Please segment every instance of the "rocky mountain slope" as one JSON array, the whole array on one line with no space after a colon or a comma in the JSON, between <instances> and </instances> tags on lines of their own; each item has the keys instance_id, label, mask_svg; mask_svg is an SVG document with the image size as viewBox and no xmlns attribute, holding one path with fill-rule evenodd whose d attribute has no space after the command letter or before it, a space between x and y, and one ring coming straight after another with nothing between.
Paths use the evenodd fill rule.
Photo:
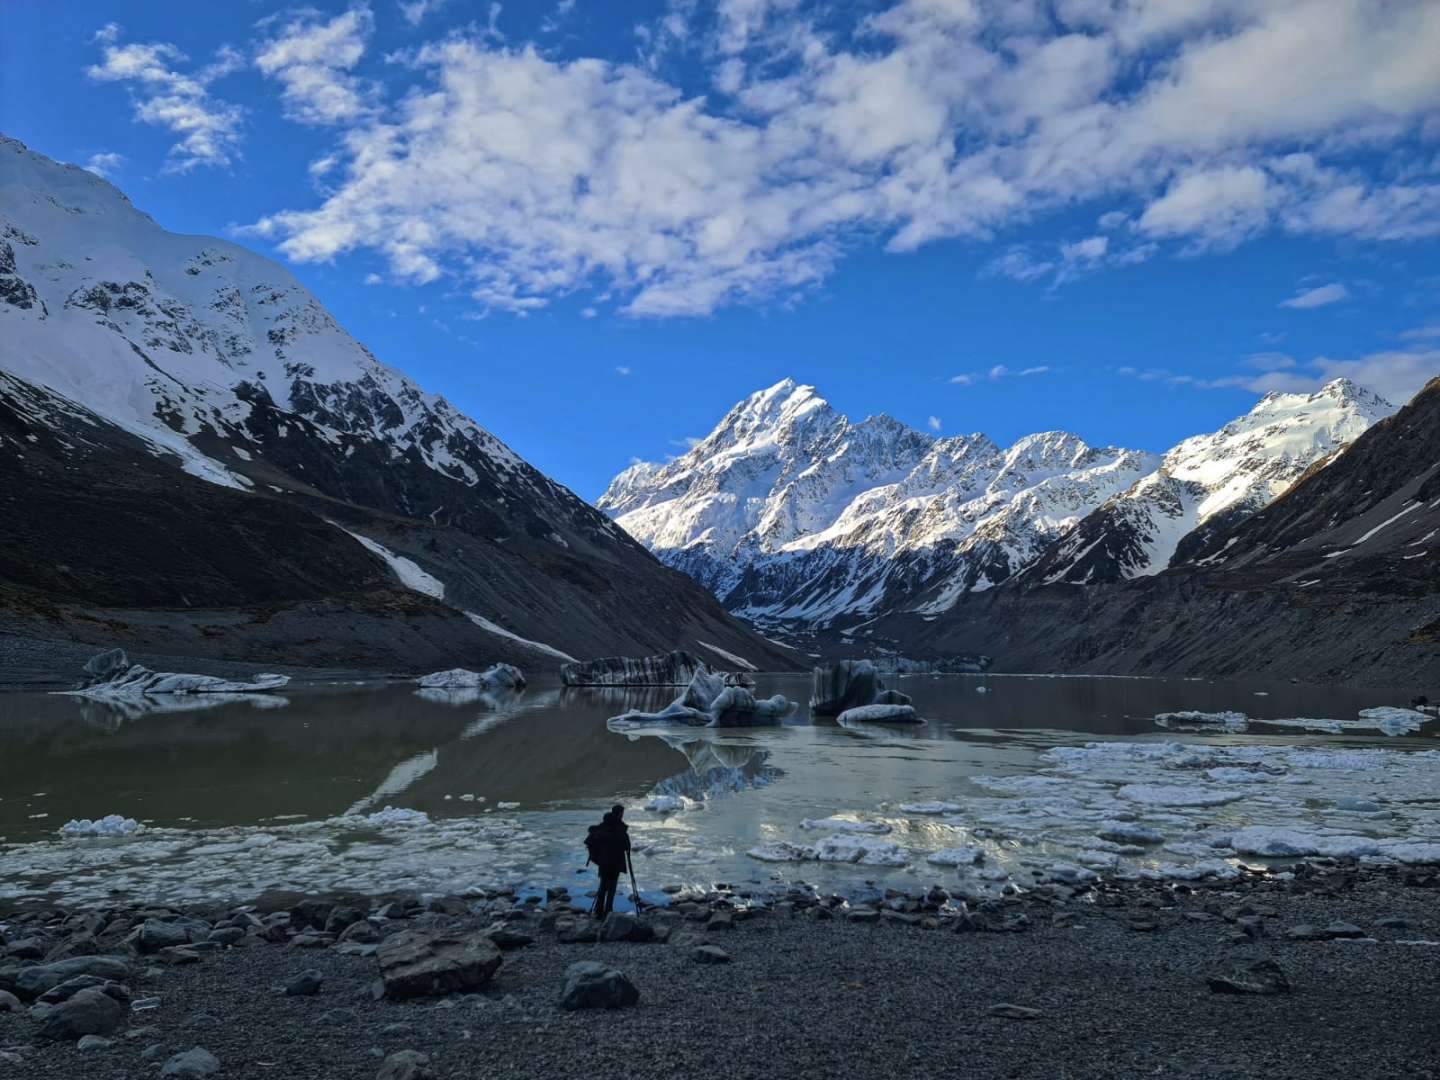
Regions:
<instances>
[{"instance_id":1,"label":"rocky mountain slope","mask_svg":"<svg viewBox=\"0 0 1440 1080\"><path fill-rule=\"evenodd\" d=\"M900 614L867 629L879 640L903 641L921 654L983 649L995 657L996 669L1314 679L1415 687L1433 694L1440 683L1440 378L1435 378L1401 411L1374 424L1338 457L1316 463L1286 493L1249 518L1198 538L1185 562L1157 575L1089 586L1025 579L989 594L970 596L936 620Z\"/></svg>"},{"instance_id":2,"label":"rocky mountain slope","mask_svg":"<svg viewBox=\"0 0 1440 1080\"><path fill-rule=\"evenodd\" d=\"M1032 563L1062 532L1157 466L1155 456L1140 451L1090 447L1072 433L1050 432L1029 436L1003 450L982 434L939 438L917 432L882 414L856 423L836 412L810 388L785 380L738 403L703 442L667 465L638 464L618 476L597 505L663 560L707 585L730 610L759 623L845 624L903 607L942 611L967 591L990 588Z\"/></svg>"},{"instance_id":3,"label":"rocky mountain slope","mask_svg":"<svg viewBox=\"0 0 1440 1080\"><path fill-rule=\"evenodd\" d=\"M1314 394L1272 394L1218 432L1188 439L1163 456L1114 448L1093 448L1064 431L1032 435L1003 450L983 435L937 438L917 432L884 415L853 424L807 388L787 380L739 402L705 440L668 465L636 464L616 478L598 505L664 561L703 582L735 613L758 623L841 630L896 611L937 617L963 598L1023 575L1026 581L1096 583L1158 573L1175 561L1186 562L1214 535L1266 505L1315 464L1327 460L1394 407L1343 379Z\"/></svg>"},{"instance_id":4,"label":"rocky mountain slope","mask_svg":"<svg viewBox=\"0 0 1440 1080\"><path fill-rule=\"evenodd\" d=\"M532 666L607 653L651 653L677 648L742 655L762 668L794 664L790 658L728 616L700 586L659 564L602 514L538 472L485 430L371 355L282 267L235 244L166 232L104 180L0 138L0 498L0 619L11 632L157 648L180 655L293 659L412 669L441 660L511 660Z\"/></svg>"}]
</instances>

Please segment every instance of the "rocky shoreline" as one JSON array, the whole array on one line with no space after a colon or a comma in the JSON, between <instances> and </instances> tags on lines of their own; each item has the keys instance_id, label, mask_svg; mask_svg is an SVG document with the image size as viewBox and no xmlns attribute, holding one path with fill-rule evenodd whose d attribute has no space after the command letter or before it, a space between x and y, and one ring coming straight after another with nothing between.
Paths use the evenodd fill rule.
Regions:
<instances>
[{"instance_id":1,"label":"rocky shoreline","mask_svg":"<svg viewBox=\"0 0 1440 1080\"><path fill-rule=\"evenodd\" d=\"M766 897L720 885L706 892L669 887L667 904L597 923L578 911L586 897L496 889L462 897L320 897L270 892L245 905L30 911L0 916L0 1074L31 1078L191 1076L406 1080L523 1076L652 1077L721 1073L728 1077L939 1076L1435 1077L1440 1074L1440 869L1315 860L1282 872L1248 872L1238 880L1211 883L1111 882L1043 885L1017 896L967 907L937 886L856 903L800 886Z\"/></svg>"}]
</instances>

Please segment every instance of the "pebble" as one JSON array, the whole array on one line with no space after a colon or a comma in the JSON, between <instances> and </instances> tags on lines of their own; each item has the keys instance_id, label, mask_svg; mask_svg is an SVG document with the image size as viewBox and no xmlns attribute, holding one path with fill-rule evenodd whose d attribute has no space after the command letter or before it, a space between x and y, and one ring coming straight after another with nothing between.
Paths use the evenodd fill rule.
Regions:
<instances>
[{"instance_id":1,"label":"pebble","mask_svg":"<svg viewBox=\"0 0 1440 1080\"><path fill-rule=\"evenodd\" d=\"M207 1050L202 1047L195 1047L188 1051L173 1055L162 1068L160 1073L161 1077L199 1078L211 1076L219 1070L219 1061Z\"/></svg>"},{"instance_id":2,"label":"pebble","mask_svg":"<svg viewBox=\"0 0 1440 1080\"><path fill-rule=\"evenodd\" d=\"M303 971L286 985L284 992L286 996L314 996L319 994L324 981L321 973L313 968Z\"/></svg>"}]
</instances>

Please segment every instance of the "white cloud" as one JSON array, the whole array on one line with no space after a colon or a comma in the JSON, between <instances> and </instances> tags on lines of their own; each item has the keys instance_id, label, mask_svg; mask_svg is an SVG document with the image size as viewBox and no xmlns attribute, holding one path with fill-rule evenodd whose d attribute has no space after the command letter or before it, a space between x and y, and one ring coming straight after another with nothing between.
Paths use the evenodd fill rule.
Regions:
<instances>
[{"instance_id":1,"label":"white cloud","mask_svg":"<svg viewBox=\"0 0 1440 1080\"><path fill-rule=\"evenodd\" d=\"M166 129L179 137L168 153L167 171L184 172L199 166L228 166L238 154L242 113L239 107L212 97L208 85L238 69L242 62L237 52L222 46L211 64L187 74L177 68L188 61L185 54L169 43L119 44L122 31L118 24L110 23L97 32L93 39L102 46L102 62L86 67L86 75L94 81L126 83L130 86L135 120Z\"/></svg>"},{"instance_id":2,"label":"white cloud","mask_svg":"<svg viewBox=\"0 0 1440 1080\"><path fill-rule=\"evenodd\" d=\"M442 8L447 0L398 0L398 6L404 20L411 26L418 26L425 18L429 14Z\"/></svg>"},{"instance_id":3,"label":"white cloud","mask_svg":"<svg viewBox=\"0 0 1440 1080\"><path fill-rule=\"evenodd\" d=\"M1025 368L1016 373L1019 377L1027 377L1040 375L1049 373L1052 369L1049 365L1040 365Z\"/></svg>"},{"instance_id":4,"label":"white cloud","mask_svg":"<svg viewBox=\"0 0 1440 1080\"><path fill-rule=\"evenodd\" d=\"M1400 339L1406 341L1426 341L1440 339L1440 323L1433 323L1407 330L1398 335Z\"/></svg>"},{"instance_id":5,"label":"white cloud","mask_svg":"<svg viewBox=\"0 0 1440 1080\"><path fill-rule=\"evenodd\" d=\"M1429 0L1173 0L1059 0L1050 8L969 0L900 0L847 26L799 0L724 0L712 10L678 0L657 23L643 28L641 66L502 47L492 23L415 51L413 89L395 103L370 102L343 48L304 61L305 82L286 83L287 102L302 120L347 116L341 178L318 207L272 213L258 224L294 260L323 260L360 248L379 248L403 280L455 276L485 305L524 313L574 290L613 290L629 315L704 315L728 304L787 300L825 277L851 244L877 237L899 252L950 236L989 241L1002 229L1058 209L1089 203L1104 232L1042 254L1013 246L988 263L987 272L1031 282L1144 261L1168 245L1187 252L1232 247L1265 230L1394 241L1440 235L1440 190L1409 134L1440 109L1440 8ZM724 101L718 105L661 78L670 50L687 50L708 66L703 79ZM315 28L349 20L363 49L369 13L362 7ZM1357 148L1388 154L1383 176L1355 156ZM1143 207L1135 219L1102 201ZM1118 243L1132 228L1145 242Z\"/></svg>"},{"instance_id":6,"label":"white cloud","mask_svg":"<svg viewBox=\"0 0 1440 1080\"><path fill-rule=\"evenodd\" d=\"M932 430L937 432L941 430L942 422L939 417L932 415L927 418L927 426Z\"/></svg>"},{"instance_id":7,"label":"white cloud","mask_svg":"<svg viewBox=\"0 0 1440 1080\"><path fill-rule=\"evenodd\" d=\"M348 123L369 115L373 90L349 73L363 56L374 25L369 7L362 5L322 22L314 11L305 11L291 20L257 50L255 63L262 73L280 81L287 116L298 122L319 125Z\"/></svg>"},{"instance_id":8,"label":"white cloud","mask_svg":"<svg viewBox=\"0 0 1440 1080\"><path fill-rule=\"evenodd\" d=\"M1149 204L1138 221L1138 228L1144 233L1161 237L1190 236L1216 247L1232 247L1266 224L1273 198L1267 173L1253 166L1227 166L1211 170L1192 172L1179 177L1162 196Z\"/></svg>"},{"instance_id":9,"label":"white cloud","mask_svg":"<svg viewBox=\"0 0 1440 1080\"><path fill-rule=\"evenodd\" d=\"M952 376L949 380L949 384L963 386L972 386L977 379L973 374L965 373Z\"/></svg>"},{"instance_id":10,"label":"white cloud","mask_svg":"<svg viewBox=\"0 0 1440 1080\"><path fill-rule=\"evenodd\" d=\"M1440 376L1440 349L1424 349L1413 351L1383 351L1348 360L1319 356L1303 363L1286 354L1262 353L1246 358L1246 366L1261 371L1213 377L1199 377L1158 368L1140 370L1133 367L1118 367L1117 374L1147 381L1162 381L1170 385L1210 390L1240 388L1255 392L1312 393L1337 378L1346 378L1369 389L1397 406L1406 403L1429 380Z\"/></svg>"},{"instance_id":11,"label":"white cloud","mask_svg":"<svg viewBox=\"0 0 1440 1080\"><path fill-rule=\"evenodd\" d=\"M625 365L620 365L615 367L615 373L620 376L628 376L632 374L632 368Z\"/></svg>"},{"instance_id":12,"label":"white cloud","mask_svg":"<svg viewBox=\"0 0 1440 1080\"><path fill-rule=\"evenodd\" d=\"M100 152L91 155L84 166L86 170L108 179L112 177L124 163L125 159L121 154L113 152Z\"/></svg>"},{"instance_id":13,"label":"white cloud","mask_svg":"<svg viewBox=\"0 0 1440 1080\"><path fill-rule=\"evenodd\" d=\"M1325 306L1346 300L1351 295L1343 283L1330 283L1323 285L1300 290L1293 296L1281 302L1279 306L1283 308L1302 309L1311 309Z\"/></svg>"}]
</instances>

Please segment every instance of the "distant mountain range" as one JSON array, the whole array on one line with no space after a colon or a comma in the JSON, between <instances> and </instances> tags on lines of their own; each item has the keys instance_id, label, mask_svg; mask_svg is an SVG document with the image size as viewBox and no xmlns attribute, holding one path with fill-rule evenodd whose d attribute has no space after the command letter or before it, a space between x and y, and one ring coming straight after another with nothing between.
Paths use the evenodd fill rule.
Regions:
<instances>
[{"instance_id":1,"label":"distant mountain range","mask_svg":"<svg viewBox=\"0 0 1440 1080\"><path fill-rule=\"evenodd\" d=\"M533 468L476 423L371 355L282 267L230 242L168 233L105 180L0 136L0 630L56 641L117 643L179 655L409 670L462 661L557 665L565 658L686 649L731 667L732 654L760 667L794 666L794 659L725 613L706 590L657 562L611 520Z\"/></svg>"},{"instance_id":2,"label":"distant mountain range","mask_svg":"<svg viewBox=\"0 0 1440 1080\"><path fill-rule=\"evenodd\" d=\"M840 629L900 611L938 617L965 596L1014 579L1091 584L1153 574L1189 560L1209 536L1266 506L1312 466L1328 459L1394 408L1346 380L1336 380L1314 394L1271 394L1219 432L1190 438L1162 456L1112 447L1092 448L1070 432L1043 432L1002 449L982 434L939 438L913 430L882 414L854 424L807 387L785 380L740 402L690 452L664 465L638 464L618 475L597 505L664 561L707 585L730 610L759 623Z\"/></svg>"}]
</instances>

